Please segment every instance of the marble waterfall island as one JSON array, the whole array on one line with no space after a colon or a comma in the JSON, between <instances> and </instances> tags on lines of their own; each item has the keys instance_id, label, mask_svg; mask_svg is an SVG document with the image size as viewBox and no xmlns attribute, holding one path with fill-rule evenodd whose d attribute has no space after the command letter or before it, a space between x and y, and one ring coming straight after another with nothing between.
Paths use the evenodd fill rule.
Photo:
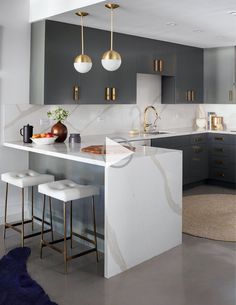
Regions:
<instances>
[{"instance_id":1,"label":"marble waterfall island","mask_svg":"<svg viewBox=\"0 0 236 305\"><path fill-rule=\"evenodd\" d=\"M99 185L102 191L100 197L96 199L96 206L98 221L98 232L105 237L99 240L100 250L104 252L104 277L110 278L160 254L182 243L182 151L150 147L138 146L128 163L124 159L112 166L107 166L104 157L81 152L80 145L58 144L43 146L36 146L32 144L23 144L19 142L11 142L4 145L13 149L23 150L30 153L30 168L43 172L53 173L58 178L68 178L76 181ZM78 219L84 215L84 210L74 213ZM91 145L91 143L82 143L81 147Z\"/></svg>"}]
</instances>

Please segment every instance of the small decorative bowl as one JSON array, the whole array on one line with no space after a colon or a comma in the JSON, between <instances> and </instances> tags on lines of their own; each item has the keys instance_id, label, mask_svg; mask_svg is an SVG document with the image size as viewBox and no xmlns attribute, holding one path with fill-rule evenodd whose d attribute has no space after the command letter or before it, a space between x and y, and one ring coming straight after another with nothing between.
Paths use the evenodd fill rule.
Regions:
<instances>
[{"instance_id":1,"label":"small decorative bowl","mask_svg":"<svg viewBox=\"0 0 236 305\"><path fill-rule=\"evenodd\" d=\"M55 137L50 137L46 138L48 137L40 138L31 138L31 139L35 144L40 145L46 145L53 144L57 138L57 136L53 136Z\"/></svg>"}]
</instances>

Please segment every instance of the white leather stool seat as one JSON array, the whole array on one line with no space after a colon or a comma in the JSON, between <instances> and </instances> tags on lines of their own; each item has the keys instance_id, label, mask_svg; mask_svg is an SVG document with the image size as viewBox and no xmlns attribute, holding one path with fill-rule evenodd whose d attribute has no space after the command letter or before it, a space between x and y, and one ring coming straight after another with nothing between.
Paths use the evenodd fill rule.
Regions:
<instances>
[{"instance_id":1,"label":"white leather stool seat","mask_svg":"<svg viewBox=\"0 0 236 305\"><path fill-rule=\"evenodd\" d=\"M81 185L74 182L70 180L59 180L61 181L57 181L49 183L39 185L38 189L39 193L41 193L48 196L59 200L65 202L67 202L99 194L99 190L98 187L90 185Z\"/></svg>"},{"instance_id":2,"label":"white leather stool seat","mask_svg":"<svg viewBox=\"0 0 236 305\"><path fill-rule=\"evenodd\" d=\"M16 172L11 172L3 173L1 176L1 180L12 185L14 185L21 188L39 185L39 184L46 183L54 181L54 177L53 175L43 174L38 173L32 170L24 170L26 171Z\"/></svg>"}]
</instances>

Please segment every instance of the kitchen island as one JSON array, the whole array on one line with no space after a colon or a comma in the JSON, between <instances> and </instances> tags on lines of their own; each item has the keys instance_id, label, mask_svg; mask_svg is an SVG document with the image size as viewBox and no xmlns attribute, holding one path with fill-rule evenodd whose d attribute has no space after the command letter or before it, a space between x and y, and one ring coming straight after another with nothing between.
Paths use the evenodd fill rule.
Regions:
<instances>
[{"instance_id":1,"label":"kitchen island","mask_svg":"<svg viewBox=\"0 0 236 305\"><path fill-rule=\"evenodd\" d=\"M69 178L81 183L98 185L100 189L100 196L96 200L96 209L98 220L99 251L104 252L104 277L109 278L127 270L182 243L182 151L150 147L137 146L134 154L111 166L107 164L103 155L97 155L81 152L81 147L93 144L103 144L99 138L96 143L87 141L75 145L65 144L59 144L40 146L18 142L5 143L4 145L13 149L23 150L30 153L29 162L30 168L38 171L51 173L55 175L56 179ZM82 208L75 212L75 216L78 220L78 227L88 235L92 234L91 230L84 229L83 225L89 228L90 222L86 212L86 206L82 204ZM58 219L60 214L58 210L56 218ZM60 225L57 230L60 231Z\"/></svg>"}]
</instances>

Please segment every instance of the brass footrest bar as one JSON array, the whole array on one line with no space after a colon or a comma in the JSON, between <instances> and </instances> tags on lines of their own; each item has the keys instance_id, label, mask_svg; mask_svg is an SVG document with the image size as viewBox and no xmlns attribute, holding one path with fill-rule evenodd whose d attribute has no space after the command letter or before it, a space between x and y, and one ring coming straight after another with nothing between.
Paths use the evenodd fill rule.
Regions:
<instances>
[{"instance_id":1,"label":"brass footrest bar","mask_svg":"<svg viewBox=\"0 0 236 305\"><path fill-rule=\"evenodd\" d=\"M13 222L15 223L7 223L4 225L11 227L19 226L23 224L21 223L23 222L15 222L17 223ZM30 223L33 221L31 220L25 220L23 223L26 224Z\"/></svg>"},{"instance_id":2,"label":"brass footrest bar","mask_svg":"<svg viewBox=\"0 0 236 305\"><path fill-rule=\"evenodd\" d=\"M41 222L42 222L42 219L36 216L33 216L33 219L37 220ZM46 221L45 221L44 222L44 223L50 226L52 225L48 222ZM30 220L31 222L33 221L31 220Z\"/></svg>"},{"instance_id":3,"label":"brass footrest bar","mask_svg":"<svg viewBox=\"0 0 236 305\"><path fill-rule=\"evenodd\" d=\"M41 243L42 247L46 247L47 246L56 251L60 253L61 255L63 252L64 251L55 246L50 242L44 241L46 240L41 240ZM60 241L55 241L57 242L53 242L56 243Z\"/></svg>"},{"instance_id":4,"label":"brass footrest bar","mask_svg":"<svg viewBox=\"0 0 236 305\"><path fill-rule=\"evenodd\" d=\"M92 248L92 249L87 250L77 254L70 256L67 257L67 261L80 257L85 255L96 251L96 248Z\"/></svg>"},{"instance_id":5,"label":"brass footrest bar","mask_svg":"<svg viewBox=\"0 0 236 305\"><path fill-rule=\"evenodd\" d=\"M88 238L84 236L74 232L72 232L72 236L73 235L77 237L90 243L95 244L95 241Z\"/></svg>"},{"instance_id":6,"label":"brass footrest bar","mask_svg":"<svg viewBox=\"0 0 236 305\"><path fill-rule=\"evenodd\" d=\"M10 228L17 232L21 234L22 232L22 230L15 227L18 226L22 225L21 223L19 224L13 223L15 224L6 223L5 226L6 229L9 229ZM24 236L24 240L25 239L39 235L41 235L41 232L34 232L36 233L29 234ZM44 230L44 233L47 233L53 231L50 229L46 229L48 230ZM24 224L32 222L31 220L28 220L24 222Z\"/></svg>"},{"instance_id":7,"label":"brass footrest bar","mask_svg":"<svg viewBox=\"0 0 236 305\"><path fill-rule=\"evenodd\" d=\"M41 231L39 232L37 232L30 234L24 236L24 239L26 239L40 235L41 235ZM45 230L44 233L47 233L51 232L51 229L47 229L49 230Z\"/></svg>"},{"instance_id":8,"label":"brass footrest bar","mask_svg":"<svg viewBox=\"0 0 236 305\"><path fill-rule=\"evenodd\" d=\"M59 242L64 242L64 238L60 238L62 239L58 239L53 241L48 242L44 240L42 240L43 244L45 241L45 243L53 245L51 244L61 243ZM70 240L72 238L68 237L67 236L66 240Z\"/></svg>"},{"instance_id":9,"label":"brass footrest bar","mask_svg":"<svg viewBox=\"0 0 236 305\"><path fill-rule=\"evenodd\" d=\"M21 230L17 228L13 225L6 223L5 225L5 229L9 229L10 228L14 230L19 233L23 232Z\"/></svg>"}]
</instances>

